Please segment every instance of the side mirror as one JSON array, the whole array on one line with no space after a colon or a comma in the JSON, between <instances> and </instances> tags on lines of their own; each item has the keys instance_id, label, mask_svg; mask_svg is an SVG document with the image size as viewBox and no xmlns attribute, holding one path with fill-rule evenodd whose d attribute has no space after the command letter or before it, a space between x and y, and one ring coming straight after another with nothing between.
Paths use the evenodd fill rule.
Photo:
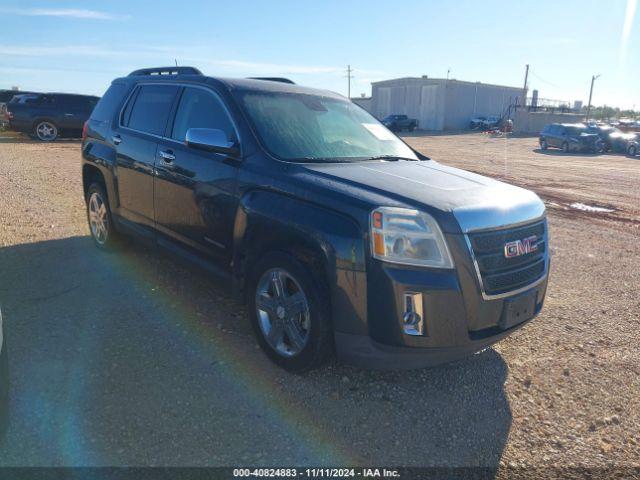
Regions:
<instances>
[{"instance_id":1,"label":"side mirror","mask_svg":"<svg viewBox=\"0 0 640 480\"><path fill-rule=\"evenodd\" d=\"M226 133L219 129L201 128L189 128L186 133L185 143L188 147L218 153L225 154L234 157L239 156L239 150L235 143L228 140Z\"/></svg>"}]
</instances>

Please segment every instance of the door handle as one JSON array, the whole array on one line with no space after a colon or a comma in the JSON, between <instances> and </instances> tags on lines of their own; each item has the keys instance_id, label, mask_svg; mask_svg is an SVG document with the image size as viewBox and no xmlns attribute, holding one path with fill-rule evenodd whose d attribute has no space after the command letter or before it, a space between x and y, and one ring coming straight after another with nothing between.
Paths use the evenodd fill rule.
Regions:
<instances>
[{"instance_id":1,"label":"door handle","mask_svg":"<svg viewBox=\"0 0 640 480\"><path fill-rule=\"evenodd\" d=\"M64 116L71 117L75 115L72 113L65 113Z\"/></svg>"},{"instance_id":2,"label":"door handle","mask_svg":"<svg viewBox=\"0 0 640 480\"><path fill-rule=\"evenodd\" d=\"M166 151L161 151L160 150L159 155L161 159L164 163L171 163L175 160L175 156L171 150L164 150Z\"/></svg>"},{"instance_id":3,"label":"door handle","mask_svg":"<svg viewBox=\"0 0 640 480\"><path fill-rule=\"evenodd\" d=\"M112 136L112 140L115 145L119 145L122 141L122 138L120 137L121 136L117 134Z\"/></svg>"}]
</instances>

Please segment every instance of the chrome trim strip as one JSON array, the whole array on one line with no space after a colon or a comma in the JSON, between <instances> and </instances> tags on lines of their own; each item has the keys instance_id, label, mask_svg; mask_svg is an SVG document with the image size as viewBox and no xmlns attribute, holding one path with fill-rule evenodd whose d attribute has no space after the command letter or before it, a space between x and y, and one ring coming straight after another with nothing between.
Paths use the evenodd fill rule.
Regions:
<instances>
[{"instance_id":1,"label":"chrome trim strip","mask_svg":"<svg viewBox=\"0 0 640 480\"><path fill-rule=\"evenodd\" d=\"M467 233L485 231L490 231L514 227L541 219L545 216L545 204L532 192L528 192L532 195L528 195L526 201L522 201L508 207L504 207L497 205L479 205L476 207L462 207L453 209L454 216L458 222L463 233ZM505 198L505 203L509 200Z\"/></svg>"},{"instance_id":2,"label":"chrome trim strip","mask_svg":"<svg viewBox=\"0 0 640 480\"><path fill-rule=\"evenodd\" d=\"M548 240L548 228L546 218L544 218L545 231L544 238L545 245L544 266L544 270L541 277L533 282L517 289L499 294L489 294L485 293L485 289L477 260L470 241L469 235L465 232L464 238L476 272L476 276L481 293L484 300L489 300L502 299L520 294L540 284L548 278L549 268L549 260L550 256ZM536 219L532 219L523 223L529 223L533 224L536 223ZM519 225L514 225L512 226L508 226L508 228L515 228ZM500 229L492 229L496 231Z\"/></svg>"},{"instance_id":3,"label":"chrome trim strip","mask_svg":"<svg viewBox=\"0 0 640 480\"><path fill-rule=\"evenodd\" d=\"M223 244L212 239L206 236L205 235L204 240L207 242L219 248L223 249L227 248Z\"/></svg>"}]
</instances>

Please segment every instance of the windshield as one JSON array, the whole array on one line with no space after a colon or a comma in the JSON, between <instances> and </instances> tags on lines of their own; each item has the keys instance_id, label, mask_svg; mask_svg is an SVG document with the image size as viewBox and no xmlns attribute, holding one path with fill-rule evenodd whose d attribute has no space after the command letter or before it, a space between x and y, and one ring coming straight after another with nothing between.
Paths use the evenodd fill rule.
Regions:
<instances>
[{"instance_id":1,"label":"windshield","mask_svg":"<svg viewBox=\"0 0 640 480\"><path fill-rule=\"evenodd\" d=\"M362 109L349 101L316 95L266 92L247 92L242 95L242 103L264 146L275 156L283 160L298 161L356 161L379 157L401 157L417 160L416 156L411 149L372 116Z\"/></svg>"}]
</instances>

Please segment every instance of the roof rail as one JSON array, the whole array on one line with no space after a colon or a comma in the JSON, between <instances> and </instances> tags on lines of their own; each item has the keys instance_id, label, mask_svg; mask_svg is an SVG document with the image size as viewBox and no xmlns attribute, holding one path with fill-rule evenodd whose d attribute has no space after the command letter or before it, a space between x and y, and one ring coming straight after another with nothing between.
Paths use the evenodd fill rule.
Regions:
<instances>
[{"instance_id":1,"label":"roof rail","mask_svg":"<svg viewBox=\"0 0 640 480\"><path fill-rule=\"evenodd\" d=\"M283 83L291 84L295 84L296 83L287 78L281 77L249 77L249 79L272 81Z\"/></svg>"},{"instance_id":2,"label":"roof rail","mask_svg":"<svg viewBox=\"0 0 640 480\"><path fill-rule=\"evenodd\" d=\"M182 67L174 66L166 67L145 68L136 70L130 73L128 76L156 75L176 75L185 74L198 75L202 75L202 72L196 68L187 66Z\"/></svg>"}]
</instances>

